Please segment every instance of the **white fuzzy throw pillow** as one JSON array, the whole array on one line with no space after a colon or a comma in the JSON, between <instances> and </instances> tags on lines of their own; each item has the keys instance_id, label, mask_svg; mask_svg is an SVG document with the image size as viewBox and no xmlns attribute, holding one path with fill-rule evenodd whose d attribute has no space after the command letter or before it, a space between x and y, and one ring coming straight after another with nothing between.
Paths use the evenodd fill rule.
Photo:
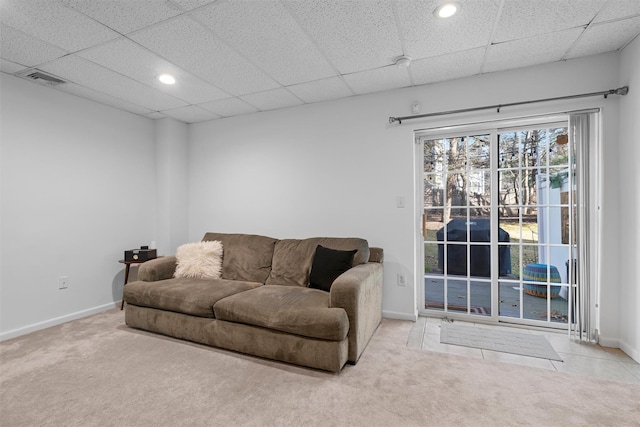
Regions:
<instances>
[{"instance_id":1,"label":"white fuzzy throw pillow","mask_svg":"<svg viewBox=\"0 0 640 427\"><path fill-rule=\"evenodd\" d=\"M201 241L203 242L190 243L179 246L176 251L177 265L174 277L179 278L198 278L215 279L221 277L223 248L221 241Z\"/></svg>"}]
</instances>

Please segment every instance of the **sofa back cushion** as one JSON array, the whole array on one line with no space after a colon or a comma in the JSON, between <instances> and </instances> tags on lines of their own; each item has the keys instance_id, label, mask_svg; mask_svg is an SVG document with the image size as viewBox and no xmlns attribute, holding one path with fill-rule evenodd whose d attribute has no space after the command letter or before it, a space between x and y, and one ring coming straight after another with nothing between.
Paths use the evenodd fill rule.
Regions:
<instances>
[{"instance_id":1,"label":"sofa back cushion","mask_svg":"<svg viewBox=\"0 0 640 427\"><path fill-rule=\"evenodd\" d=\"M238 280L243 281L265 283L271 271L274 248L277 239L264 236L244 234L206 233L202 240L205 241L218 241L222 242L223 249L222 266L222 278L229 280Z\"/></svg>"},{"instance_id":2,"label":"sofa back cushion","mask_svg":"<svg viewBox=\"0 0 640 427\"><path fill-rule=\"evenodd\" d=\"M365 239L355 238L344 238L316 237L305 239L285 239L277 241L275 245L270 275L266 281L267 285L302 286L306 288L309 284L309 277L314 256L318 245L331 249L344 250L357 250L353 259L353 266L365 263L369 260L369 248L368 243Z\"/></svg>"}]
</instances>

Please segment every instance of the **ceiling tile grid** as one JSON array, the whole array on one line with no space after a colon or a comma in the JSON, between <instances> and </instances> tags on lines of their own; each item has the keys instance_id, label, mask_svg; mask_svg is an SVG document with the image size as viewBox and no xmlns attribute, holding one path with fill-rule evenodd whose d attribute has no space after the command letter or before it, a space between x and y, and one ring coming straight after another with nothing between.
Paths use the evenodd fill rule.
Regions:
<instances>
[{"instance_id":1,"label":"ceiling tile grid","mask_svg":"<svg viewBox=\"0 0 640 427\"><path fill-rule=\"evenodd\" d=\"M240 98L246 102L256 107L261 110L269 110L289 107L303 104L303 102L287 90L282 88L241 96Z\"/></svg>"},{"instance_id":2,"label":"ceiling tile grid","mask_svg":"<svg viewBox=\"0 0 640 427\"><path fill-rule=\"evenodd\" d=\"M330 100L347 97L353 95L353 93L340 77L333 77L331 78L308 82L290 86L288 88L291 92L306 103L320 102Z\"/></svg>"},{"instance_id":3,"label":"ceiling tile grid","mask_svg":"<svg viewBox=\"0 0 640 427\"><path fill-rule=\"evenodd\" d=\"M434 11L441 0L0 0L0 72L22 75L27 68L36 68L67 81L54 88L153 119L168 117L191 123L429 83L621 50L640 33L640 0L457 0L460 10L450 19L435 18ZM176 77L176 84L167 87L156 80L159 73L170 72ZM392 65L399 55L408 55L414 59L408 69Z\"/></svg>"},{"instance_id":4,"label":"ceiling tile grid","mask_svg":"<svg viewBox=\"0 0 640 427\"><path fill-rule=\"evenodd\" d=\"M234 95L238 95L261 91L278 87L276 82L217 38L203 26L195 22L188 15L174 20L142 30L131 35L132 39L182 68L190 70L199 77Z\"/></svg>"},{"instance_id":5,"label":"ceiling tile grid","mask_svg":"<svg viewBox=\"0 0 640 427\"><path fill-rule=\"evenodd\" d=\"M174 4L186 11L189 11L215 2L218 0L170 0L168 1Z\"/></svg>"},{"instance_id":6,"label":"ceiling tile grid","mask_svg":"<svg viewBox=\"0 0 640 427\"><path fill-rule=\"evenodd\" d=\"M640 1L636 0L609 0L600 11L593 21L594 23L598 23L613 20L626 18L640 15Z\"/></svg>"},{"instance_id":7,"label":"ceiling tile grid","mask_svg":"<svg viewBox=\"0 0 640 427\"><path fill-rule=\"evenodd\" d=\"M142 115L153 120L163 119L169 117L159 112L150 112L152 113L144 114Z\"/></svg>"},{"instance_id":8,"label":"ceiling tile grid","mask_svg":"<svg viewBox=\"0 0 640 427\"><path fill-rule=\"evenodd\" d=\"M486 50L487 49L483 47L439 56L421 60L415 61L411 64L410 70L412 74L414 84L419 85L426 84L480 74Z\"/></svg>"},{"instance_id":9,"label":"ceiling tile grid","mask_svg":"<svg viewBox=\"0 0 640 427\"><path fill-rule=\"evenodd\" d=\"M253 106L245 102L238 98L228 98L223 100L209 102L200 104L199 106L222 117L227 117L258 112L259 110Z\"/></svg>"},{"instance_id":10,"label":"ceiling tile grid","mask_svg":"<svg viewBox=\"0 0 640 427\"><path fill-rule=\"evenodd\" d=\"M0 58L0 72L11 74L15 73L24 69L24 66L10 61L2 58Z\"/></svg>"},{"instance_id":11,"label":"ceiling tile grid","mask_svg":"<svg viewBox=\"0 0 640 427\"><path fill-rule=\"evenodd\" d=\"M190 106L162 111L162 114L184 122L188 124L198 122L211 120L219 118L219 116L209 111L203 109L197 106L191 105Z\"/></svg>"},{"instance_id":12,"label":"ceiling tile grid","mask_svg":"<svg viewBox=\"0 0 640 427\"><path fill-rule=\"evenodd\" d=\"M556 32L560 30L588 25L604 5L606 0L509 0L504 2L493 43L499 43L510 40L516 40L539 35Z\"/></svg>"},{"instance_id":13,"label":"ceiling tile grid","mask_svg":"<svg viewBox=\"0 0 640 427\"><path fill-rule=\"evenodd\" d=\"M325 1L321 0L286 0L285 2L340 73L345 74L381 67L391 64L394 58L402 54L401 46L391 1L371 0L364 1L358 0Z\"/></svg>"},{"instance_id":14,"label":"ceiling tile grid","mask_svg":"<svg viewBox=\"0 0 640 427\"><path fill-rule=\"evenodd\" d=\"M29 67L39 65L63 56L69 52L40 40L2 23L0 23L0 50L4 59Z\"/></svg>"},{"instance_id":15,"label":"ceiling tile grid","mask_svg":"<svg viewBox=\"0 0 640 427\"><path fill-rule=\"evenodd\" d=\"M640 16L638 17L607 23L590 25L569 53L568 58L572 58L606 52L615 50L621 46L625 46L633 38L628 35L640 33Z\"/></svg>"},{"instance_id":16,"label":"ceiling tile grid","mask_svg":"<svg viewBox=\"0 0 640 427\"><path fill-rule=\"evenodd\" d=\"M334 76L336 72L301 29L285 7L277 0L254 0L238 2L222 2L214 7L202 9L192 15L213 31L280 84L287 85Z\"/></svg>"},{"instance_id":17,"label":"ceiling tile grid","mask_svg":"<svg viewBox=\"0 0 640 427\"><path fill-rule=\"evenodd\" d=\"M562 59L567 50L574 44L583 31L580 27L568 30L561 31L523 39L501 43L493 45L488 48L482 72L492 72L529 66L558 61Z\"/></svg>"},{"instance_id":18,"label":"ceiling tile grid","mask_svg":"<svg viewBox=\"0 0 640 427\"><path fill-rule=\"evenodd\" d=\"M149 114L152 111L147 108L128 102L104 93L102 93L74 83L68 83L59 86L60 90L84 98L116 108L122 110L141 115Z\"/></svg>"},{"instance_id":19,"label":"ceiling tile grid","mask_svg":"<svg viewBox=\"0 0 640 427\"><path fill-rule=\"evenodd\" d=\"M433 57L457 51L463 51L488 45L491 35L496 18L498 7L495 1L480 0L462 2L460 11L452 17L446 20L436 18L433 12L442 1L437 0L418 2L398 2L397 11L401 37L405 40L406 54L414 59Z\"/></svg>"},{"instance_id":20,"label":"ceiling tile grid","mask_svg":"<svg viewBox=\"0 0 640 427\"><path fill-rule=\"evenodd\" d=\"M399 67L391 65L386 67L345 75L344 79L356 94L364 94L405 87L410 86L411 82L407 68Z\"/></svg>"},{"instance_id":21,"label":"ceiling tile grid","mask_svg":"<svg viewBox=\"0 0 640 427\"><path fill-rule=\"evenodd\" d=\"M42 68L43 70L64 78L74 83L91 88L98 91L137 105L145 106L150 110L161 110L181 107L188 105L187 103L137 82L91 62L76 56L67 56L51 62Z\"/></svg>"},{"instance_id":22,"label":"ceiling tile grid","mask_svg":"<svg viewBox=\"0 0 640 427\"><path fill-rule=\"evenodd\" d=\"M1 0L0 5L0 21L3 23L41 40L71 52L77 51L85 48L117 37L118 34L105 26L56 1L42 0Z\"/></svg>"},{"instance_id":23,"label":"ceiling tile grid","mask_svg":"<svg viewBox=\"0 0 640 427\"><path fill-rule=\"evenodd\" d=\"M182 9L170 2L153 0L113 1L59 0L65 5L76 10L113 29L122 34L126 34L131 32L165 20L182 13Z\"/></svg>"},{"instance_id":24,"label":"ceiling tile grid","mask_svg":"<svg viewBox=\"0 0 640 427\"><path fill-rule=\"evenodd\" d=\"M191 104L195 104L229 97L230 95L210 84L188 73L174 64L152 53L129 39L121 38L114 41L83 51L77 55L82 57L149 86L183 100ZM162 84L156 77L163 73L171 73L176 79L176 83L172 85Z\"/></svg>"}]
</instances>

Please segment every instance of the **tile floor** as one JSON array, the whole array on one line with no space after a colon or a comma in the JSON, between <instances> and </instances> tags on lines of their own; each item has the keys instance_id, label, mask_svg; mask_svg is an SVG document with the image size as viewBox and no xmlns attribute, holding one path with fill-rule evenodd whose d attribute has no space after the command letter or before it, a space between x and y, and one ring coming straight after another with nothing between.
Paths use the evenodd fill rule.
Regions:
<instances>
[{"instance_id":1,"label":"tile floor","mask_svg":"<svg viewBox=\"0 0 640 427\"><path fill-rule=\"evenodd\" d=\"M458 322L480 327L497 328L507 328L520 332L544 335L563 360L562 362L474 348L445 344L440 344L440 326L443 320L436 318L419 317L409 333L407 346L432 351L454 354L534 367L567 373L588 376L633 384L640 384L640 365L619 349L603 347L596 345L582 344L570 341L565 333L560 332L519 329L511 328L507 326L489 325L478 323Z\"/></svg>"}]
</instances>

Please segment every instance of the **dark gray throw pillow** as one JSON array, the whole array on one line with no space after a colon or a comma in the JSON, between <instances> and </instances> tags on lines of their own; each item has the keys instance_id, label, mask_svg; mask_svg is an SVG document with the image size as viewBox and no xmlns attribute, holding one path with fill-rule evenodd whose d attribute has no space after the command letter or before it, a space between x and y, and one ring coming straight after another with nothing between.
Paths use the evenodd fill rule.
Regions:
<instances>
[{"instance_id":1,"label":"dark gray throw pillow","mask_svg":"<svg viewBox=\"0 0 640 427\"><path fill-rule=\"evenodd\" d=\"M353 259L357 250L335 250L318 245L314 257L310 275L310 283L309 287L329 291L334 280L343 273L352 267Z\"/></svg>"}]
</instances>

